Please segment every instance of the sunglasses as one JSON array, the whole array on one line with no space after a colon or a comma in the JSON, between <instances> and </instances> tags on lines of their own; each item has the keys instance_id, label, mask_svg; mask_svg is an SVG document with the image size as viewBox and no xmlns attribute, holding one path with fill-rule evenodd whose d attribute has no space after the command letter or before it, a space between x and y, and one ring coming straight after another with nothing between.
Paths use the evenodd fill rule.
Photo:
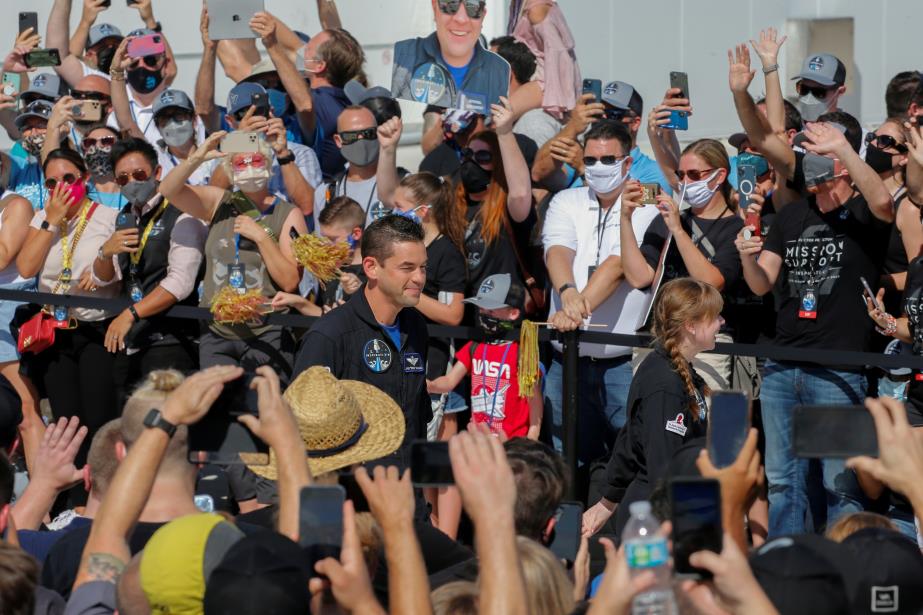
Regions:
<instances>
[{"instance_id":1,"label":"sunglasses","mask_svg":"<svg viewBox=\"0 0 923 615\"><path fill-rule=\"evenodd\" d=\"M141 182L148 180L151 176L145 171L141 169L136 169L129 173L125 172L118 174L115 178L115 180L118 185L123 187L127 185L132 179L136 181Z\"/></svg>"},{"instance_id":2,"label":"sunglasses","mask_svg":"<svg viewBox=\"0 0 923 615\"><path fill-rule=\"evenodd\" d=\"M892 135L877 135L873 133L868 133L865 139L867 144L873 144L877 143L877 147L884 149L892 148L901 153L906 153L908 150L907 146L903 143L898 142Z\"/></svg>"},{"instance_id":3,"label":"sunglasses","mask_svg":"<svg viewBox=\"0 0 923 615\"><path fill-rule=\"evenodd\" d=\"M66 185L73 185L79 180L79 176L75 175L71 173L66 173L62 178L63 183ZM44 184L47 190L52 191L56 188L59 182L54 178L47 178Z\"/></svg>"},{"instance_id":4,"label":"sunglasses","mask_svg":"<svg viewBox=\"0 0 923 615\"><path fill-rule=\"evenodd\" d=\"M464 0L464 4L466 12L469 18L474 19L480 19L484 14L487 3L483 0ZM455 15L463 1L461 0L438 0L437 4L441 12L446 15Z\"/></svg>"},{"instance_id":5,"label":"sunglasses","mask_svg":"<svg viewBox=\"0 0 923 615\"><path fill-rule=\"evenodd\" d=\"M489 164L493 162L493 154L488 150L480 150L476 151L470 148L465 148L461 150L461 156L462 160L472 160L479 165L485 164Z\"/></svg>"},{"instance_id":6,"label":"sunglasses","mask_svg":"<svg viewBox=\"0 0 923 615\"><path fill-rule=\"evenodd\" d=\"M599 162L606 166L612 166L625 159L628 156L622 156L607 155L600 157L584 156L583 161L585 166L593 166Z\"/></svg>"},{"instance_id":7,"label":"sunglasses","mask_svg":"<svg viewBox=\"0 0 923 615\"><path fill-rule=\"evenodd\" d=\"M109 102L110 98L109 96L100 92L92 91L79 91L75 90L70 94L74 99L81 100L92 100L105 102Z\"/></svg>"},{"instance_id":8,"label":"sunglasses","mask_svg":"<svg viewBox=\"0 0 923 615\"><path fill-rule=\"evenodd\" d=\"M107 137L95 138L84 138L81 145L84 151L88 151L94 147L106 149L110 149L113 147L117 140L114 136L105 136Z\"/></svg>"},{"instance_id":9,"label":"sunglasses","mask_svg":"<svg viewBox=\"0 0 923 615\"><path fill-rule=\"evenodd\" d=\"M377 140L377 128L370 128L356 131L345 131L338 133L344 145L349 145L361 139L366 140Z\"/></svg>"},{"instance_id":10,"label":"sunglasses","mask_svg":"<svg viewBox=\"0 0 923 615\"><path fill-rule=\"evenodd\" d=\"M703 170L691 170L687 171L677 170L676 174L679 180L682 181L687 177L693 181L699 181L708 178L715 169L707 169Z\"/></svg>"},{"instance_id":11,"label":"sunglasses","mask_svg":"<svg viewBox=\"0 0 923 615\"><path fill-rule=\"evenodd\" d=\"M812 93L817 99L825 99L830 91L829 88L809 86L802 82L796 83L796 90L801 97Z\"/></svg>"},{"instance_id":12,"label":"sunglasses","mask_svg":"<svg viewBox=\"0 0 923 615\"><path fill-rule=\"evenodd\" d=\"M232 166L235 171L240 172L245 170L249 167L260 168L265 168L266 164L266 158L260 154L249 154L247 155L235 157L232 161Z\"/></svg>"},{"instance_id":13,"label":"sunglasses","mask_svg":"<svg viewBox=\"0 0 923 615\"><path fill-rule=\"evenodd\" d=\"M150 55L139 58L139 63L151 69L157 69L161 68L166 59L164 55Z\"/></svg>"}]
</instances>

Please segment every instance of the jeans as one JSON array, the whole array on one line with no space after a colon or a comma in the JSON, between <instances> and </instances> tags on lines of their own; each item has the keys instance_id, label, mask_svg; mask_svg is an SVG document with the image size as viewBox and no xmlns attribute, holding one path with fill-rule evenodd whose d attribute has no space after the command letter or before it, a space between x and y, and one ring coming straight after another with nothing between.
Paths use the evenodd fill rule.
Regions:
<instances>
[{"instance_id":1,"label":"jeans","mask_svg":"<svg viewBox=\"0 0 923 615\"><path fill-rule=\"evenodd\" d=\"M579 358L577 390L579 415L578 419L577 450L578 461L581 465L595 461L611 450L618 432L627 420L626 404L632 377L630 354L619 358L596 360L586 357ZM546 378L545 389L546 404L551 406L553 445L558 452L563 453L564 422L563 409L563 372L562 357L556 354Z\"/></svg>"},{"instance_id":2,"label":"jeans","mask_svg":"<svg viewBox=\"0 0 923 615\"><path fill-rule=\"evenodd\" d=\"M766 475L769 485L769 538L808 532L809 502L808 491L810 459L795 458L792 446L792 415L794 405L853 405L862 403L867 388L863 374L816 367L766 361L761 394L762 417L766 440ZM845 460L839 459L819 459L826 498L826 518L828 525L844 515L864 510L864 498L853 472L845 468Z\"/></svg>"}]
</instances>

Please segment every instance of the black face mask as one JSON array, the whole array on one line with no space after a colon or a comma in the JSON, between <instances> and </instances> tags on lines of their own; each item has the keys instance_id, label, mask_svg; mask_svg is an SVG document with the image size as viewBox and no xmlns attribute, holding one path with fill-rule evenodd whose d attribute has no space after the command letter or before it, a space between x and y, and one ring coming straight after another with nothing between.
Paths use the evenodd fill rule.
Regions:
<instances>
[{"instance_id":1,"label":"black face mask","mask_svg":"<svg viewBox=\"0 0 923 615\"><path fill-rule=\"evenodd\" d=\"M138 68L127 71L127 81L132 88L139 93L144 94L148 94L154 91L162 82L164 78L161 71L152 71L142 68Z\"/></svg>"},{"instance_id":2,"label":"black face mask","mask_svg":"<svg viewBox=\"0 0 923 615\"><path fill-rule=\"evenodd\" d=\"M489 187L492 178L490 172L485 170L472 160L468 160L462 163L460 170L460 175L463 186L468 195L482 193Z\"/></svg>"},{"instance_id":3,"label":"black face mask","mask_svg":"<svg viewBox=\"0 0 923 615\"><path fill-rule=\"evenodd\" d=\"M97 67L99 71L108 74L110 70L112 62L116 49L115 47L107 47L97 52Z\"/></svg>"},{"instance_id":4,"label":"black face mask","mask_svg":"<svg viewBox=\"0 0 923 615\"><path fill-rule=\"evenodd\" d=\"M865 161L876 173L881 174L890 171L894 168L893 159L893 155L869 143L866 150Z\"/></svg>"},{"instance_id":5,"label":"black face mask","mask_svg":"<svg viewBox=\"0 0 923 615\"><path fill-rule=\"evenodd\" d=\"M485 333L489 337L498 337L513 329L513 322L499 319L495 317L479 312L477 316L477 321L478 325Z\"/></svg>"}]
</instances>

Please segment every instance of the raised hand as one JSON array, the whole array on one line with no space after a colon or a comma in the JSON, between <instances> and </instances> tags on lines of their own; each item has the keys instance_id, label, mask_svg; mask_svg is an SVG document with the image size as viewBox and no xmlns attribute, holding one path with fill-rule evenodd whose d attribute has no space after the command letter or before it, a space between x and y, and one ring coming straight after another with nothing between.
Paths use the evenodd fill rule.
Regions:
<instances>
[{"instance_id":1,"label":"raised hand","mask_svg":"<svg viewBox=\"0 0 923 615\"><path fill-rule=\"evenodd\" d=\"M238 421L242 423L253 433L271 447L277 450L287 441L297 446L303 446L295 417L287 401L283 398L279 377L271 367L264 365L256 369L257 376L251 381L250 388L257 391L258 397L258 416L244 415L238 417Z\"/></svg>"},{"instance_id":2,"label":"raised hand","mask_svg":"<svg viewBox=\"0 0 923 615\"><path fill-rule=\"evenodd\" d=\"M83 478L83 472L74 465L75 458L88 433L87 427L81 426L78 417L66 418L62 417L56 422L50 423L46 428L30 469L30 481L58 492L79 483Z\"/></svg>"},{"instance_id":3,"label":"raised hand","mask_svg":"<svg viewBox=\"0 0 923 615\"><path fill-rule=\"evenodd\" d=\"M268 120L265 129L265 134L270 145L277 156L282 154L288 149L287 134L283 119L273 117Z\"/></svg>"},{"instance_id":4,"label":"raised hand","mask_svg":"<svg viewBox=\"0 0 923 615\"><path fill-rule=\"evenodd\" d=\"M777 64L779 50L787 39L787 36L778 37L778 31L772 27L760 31L759 42L750 39L750 44L759 57L764 68Z\"/></svg>"},{"instance_id":5,"label":"raised hand","mask_svg":"<svg viewBox=\"0 0 923 615\"><path fill-rule=\"evenodd\" d=\"M195 423L207 413L214 401L218 398L226 383L243 375L243 369L238 366L214 366L198 372L189 377L170 393L162 407L162 414L166 420L176 425L182 424L187 425Z\"/></svg>"},{"instance_id":6,"label":"raised hand","mask_svg":"<svg viewBox=\"0 0 923 615\"><path fill-rule=\"evenodd\" d=\"M729 72L729 85L732 92L739 93L746 92L756 73L755 69L751 69L749 49L746 44L738 44L734 49L728 50Z\"/></svg>"},{"instance_id":7,"label":"raised hand","mask_svg":"<svg viewBox=\"0 0 923 615\"><path fill-rule=\"evenodd\" d=\"M268 49L276 45L277 41L276 31L277 25L276 20L272 15L262 10L254 15L249 24L251 29L260 36L263 44Z\"/></svg>"},{"instance_id":8,"label":"raised hand","mask_svg":"<svg viewBox=\"0 0 923 615\"><path fill-rule=\"evenodd\" d=\"M834 127L822 122L806 123L804 131L809 140L802 145L807 151L821 155L832 154L842 159L841 154L848 150L852 151L852 147L848 142L844 133Z\"/></svg>"},{"instance_id":9,"label":"raised hand","mask_svg":"<svg viewBox=\"0 0 923 615\"><path fill-rule=\"evenodd\" d=\"M206 50L215 50L217 47L217 41L210 40L209 33L209 16L206 1L203 0L202 4L202 8L200 16L199 28L203 46Z\"/></svg>"},{"instance_id":10,"label":"raised hand","mask_svg":"<svg viewBox=\"0 0 923 615\"><path fill-rule=\"evenodd\" d=\"M605 107L601 101L595 101L593 94L587 94L581 95L580 99L571 113L569 124L576 130L577 134L581 134L589 125L603 116L605 111Z\"/></svg>"},{"instance_id":11,"label":"raised hand","mask_svg":"<svg viewBox=\"0 0 923 615\"><path fill-rule=\"evenodd\" d=\"M189 158L197 167L207 161L219 158L226 157L228 154L218 151L217 149L221 141L228 133L225 131L218 131L209 136L204 142L193 151Z\"/></svg>"},{"instance_id":12,"label":"raised hand","mask_svg":"<svg viewBox=\"0 0 923 615\"><path fill-rule=\"evenodd\" d=\"M515 117L512 106L508 98L500 96L501 105L491 104L491 111L493 126L494 130L498 136L507 135L512 133Z\"/></svg>"},{"instance_id":13,"label":"raised hand","mask_svg":"<svg viewBox=\"0 0 923 615\"><path fill-rule=\"evenodd\" d=\"M91 26L95 23L98 18L99 14L108 8L108 5L105 0L83 0L83 10L81 20L84 23Z\"/></svg>"},{"instance_id":14,"label":"raised hand","mask_svg":"<svg viewBox=\"0 0 923 615\"><path fill-rule=\"evenodd\" d=\"M51 192L49 200L46 205L45 210L46 220L51 224L57 226L61 225L64 221L67 213L76 203L76 199L72 196L68 188L64 183L59 181Z\"/></svg>"},{"instance_id":15,"label":"raised hand","mask_svg":"<svg viewBox=\"0 0 923 615\"><path fill-rule=\"evenodd\" d=\"M550 149L551 157L555 160L569 165L573 168L580 174L584 173L583 154L583 149L579 143L574 139L563 137L558 137L551 142Z\"/></svg>"},{"instance_id":16,"label":"raised hand","mask_svg":"<svg viewBox=\"0 0 923 615\"><path fill-rule=\"evenodd\" d=\"M415 501L409 468L402 473L396 467L392 466L386 468L380 465L374 467L371 478L365 467L359 467L355 472L356 480L366 498L373 516L383 528L397 526L412 526L415 512Z\"/></svg>"},{"instance_id":17,"label":"raised hand","mask_svg":"<svg viewBox=\"0 0 923 615\"><path fill-rule=\"evenodd\" d=\"M393 117L377 128L380 149L396 149L400 141L403 128L402 120L398 117Z\"/></svg>"}]
</instances>

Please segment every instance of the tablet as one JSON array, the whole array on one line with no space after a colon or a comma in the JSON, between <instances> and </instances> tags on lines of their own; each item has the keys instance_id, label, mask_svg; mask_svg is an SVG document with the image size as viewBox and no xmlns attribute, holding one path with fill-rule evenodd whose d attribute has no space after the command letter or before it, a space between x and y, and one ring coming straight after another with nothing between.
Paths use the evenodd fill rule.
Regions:
<instances>
[{"instance_id":1,"label":"tablet","mask_svg":"<svg viewBox=\"0 0 923 615\"><path fill-rule=\"evenodd\" d=\"M255 14L264 10L264 0L207 0L207 5L209 21L209 38L213 40L252 39L258 38L257 34L250 28L249 23Z\"/></svg>"}]
</instances>

